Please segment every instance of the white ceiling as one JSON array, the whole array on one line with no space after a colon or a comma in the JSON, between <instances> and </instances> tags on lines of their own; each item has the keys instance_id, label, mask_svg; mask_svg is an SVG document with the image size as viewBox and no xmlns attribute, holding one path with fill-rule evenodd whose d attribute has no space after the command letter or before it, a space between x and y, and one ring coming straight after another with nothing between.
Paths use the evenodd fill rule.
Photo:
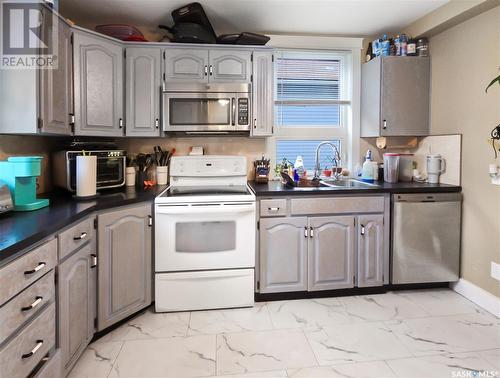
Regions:
<instances>
[{"instance_id":1,"label":"white ceiling","mask_svg":"<svg viewBox=\"0 0 500 378\"><path fill-rule=\"evenodd\" d=\"M426 14L450 1L447 0L241 0L198 0L203 6L217 34L245 31L275 34L312 34L354 36L373 36L387 31L396 32ZM138 26L148 34L155 31L159 23L170 25L172 21L170 14L172 10L187 4L189 0L60 0L60 12L80 25L90 27L100 24L111 23L124 23Z\"/></svg>"}]
</instances>

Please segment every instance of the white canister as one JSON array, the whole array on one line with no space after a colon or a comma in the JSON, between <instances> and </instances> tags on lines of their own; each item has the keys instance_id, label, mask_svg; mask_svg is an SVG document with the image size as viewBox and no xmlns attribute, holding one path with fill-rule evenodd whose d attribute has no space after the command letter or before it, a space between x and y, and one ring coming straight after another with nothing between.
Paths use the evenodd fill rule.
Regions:
<instances>
[{"instance_id":1,"label":"white canister","mask_svg":"<svg viewBox=\"0 0 500 378\"><path fill-rule=\"evenodd\" d=\"M125 185L128 186L135 186L136 174L136 172L135 167L126 167L126 172Z\"/></svg>"},{"instance_id":2,"label":"white canister","mask_svg":"<svg viewBox=\"0 0 500 378\"><path fill-rule=\"evenodd\" d=\"M76 193L77 197L90 197L96 195L97 167L97 156L82 156L76 156Z\"/></svg>"},{"instance_id":3,"label":"white canister","mask_svg":"<svg viewBox=\"0 0 500 378\"><path fill-rule=\"evenodd\" d=\"M439 183L439 176L445 171L446 167L444 158L439 154L429 154L426 159L427 165L427 171L428 183L435 184Z\"/></svg>"},{"instance_id":4,"label":"white canister","mask_svg":"<svg viewBox=\"0 0 500 378\"><path fill-rule=\"evenodd\" d=\"M373 171L373 179L374 181L378 181L379 179L379 173L378 168L379 170L379 164L376 162L372 161L371 163Z\"/></svg>"},{"instance_id":5,"label":"white canister","mask_svg":"<svg viewBox=\"0 0 500 378\"><path fill-rule=\"evenodd\" d=\"M157 185L166 185L168 180L168 166L157 166L156 169L156 179Z\"/></svg>"}]
</instances>

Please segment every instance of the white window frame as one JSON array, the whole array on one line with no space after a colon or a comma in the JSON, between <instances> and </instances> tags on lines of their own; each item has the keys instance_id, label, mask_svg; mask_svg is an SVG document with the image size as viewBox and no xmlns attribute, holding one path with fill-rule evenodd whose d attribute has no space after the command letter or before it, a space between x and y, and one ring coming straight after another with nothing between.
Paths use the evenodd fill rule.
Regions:
<instances>
[{"instance_id":1,"label":"white window frame","mask_svg":"<svg viewBox=\"0 0 500 378\"><path fill-rule=\"evenodd\" d=\"M346 88L342 88L341 95L342 100L346 99L350 101L350 106L341 106L341 127L318 126L314 127L309 126L305 127L296 126L290 127L281 127L275 123L273 137L267 138L266 145L266 154L270 157L272 168L276 165L276 139L301 140L325 140L340 139L342 152L343 166L352 172L359 155L360 115L360 79L362 38L298 36L272 35L270 45L278 50L317 51L334 52L344 59L342 73L349 84Z\"/></svg>"}]
</instances>

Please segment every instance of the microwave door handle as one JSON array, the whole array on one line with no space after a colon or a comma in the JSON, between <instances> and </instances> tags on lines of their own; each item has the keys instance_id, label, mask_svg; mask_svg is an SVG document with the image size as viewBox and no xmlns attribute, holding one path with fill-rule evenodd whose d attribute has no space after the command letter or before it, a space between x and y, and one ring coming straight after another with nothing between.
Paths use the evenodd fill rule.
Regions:
<instances>
[{"instance_id":1,"label":"microwave door handle","mask_svg":"<svg viewBox=\"0 0 500 378\"><path fill-rule=\"evenodd\" d=\"M232 123L233 127L235 125L236 109L236 100L233 96L232 101Z\"/></svg>"}]
</instances>

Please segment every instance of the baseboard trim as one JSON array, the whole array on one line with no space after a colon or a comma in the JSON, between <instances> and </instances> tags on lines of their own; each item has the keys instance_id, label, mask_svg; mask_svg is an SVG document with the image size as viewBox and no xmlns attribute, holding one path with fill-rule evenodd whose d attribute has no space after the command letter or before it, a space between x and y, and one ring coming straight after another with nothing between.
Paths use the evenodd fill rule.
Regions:
<instances>
[{"instance_id":1,"label":"baseboard trim","mask_svg":"<svg viewBox=\"0 0 500 378\"><path fill-rule=\"evenodd\" d=\"M500 299L494 295L476 285L464 279L459 279L459 281L450 284L450 287L456 292L484 309L498 318L500 318Z\"/></svg>"}]
</instances>

